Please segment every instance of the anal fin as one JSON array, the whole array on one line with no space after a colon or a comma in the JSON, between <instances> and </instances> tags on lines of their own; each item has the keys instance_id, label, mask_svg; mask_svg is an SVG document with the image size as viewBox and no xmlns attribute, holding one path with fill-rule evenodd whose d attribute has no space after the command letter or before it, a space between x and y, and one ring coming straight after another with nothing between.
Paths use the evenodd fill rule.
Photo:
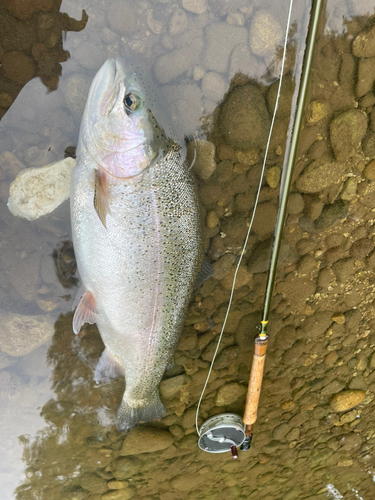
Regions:
<instances>
[{"instance_id":1,"label":"anal fin","mask_svg":"<svg viewBox=\"0 0 375 500\"><path fill-rule=\"evenodd\" d=\"M124 370L117 358L106 348L103 352L96 367L95 374L95 379L97 383L102 381L106 381L124 375Z\"/></svg>"},{"instance_id":2,"label":"anal fin","mask_svg":"<svg viewBox=\"0 0 375 500\"><path fill-rule=\"evenodd\" d=\"M78 334L80 330L84 323L92 324L96 323L98 316L98 312L97 314L95 299L90 291L85 291L80 300L74 314L73 321L73 330L75 334Z\"/></svg>"},{"instance_id":3,"label":"anal fin","mask_svg":"<svg viewBox=\"0 0 375 500\"><path fill-rule=\"evenodd\" d=\"M96 212L104 227L107 229L106 222L106 216L111 213L109 205L109 199L107 178L105 173L98 168L95 172L95 184L94 201L94 205Z\"/></svg>"}]
</instances>

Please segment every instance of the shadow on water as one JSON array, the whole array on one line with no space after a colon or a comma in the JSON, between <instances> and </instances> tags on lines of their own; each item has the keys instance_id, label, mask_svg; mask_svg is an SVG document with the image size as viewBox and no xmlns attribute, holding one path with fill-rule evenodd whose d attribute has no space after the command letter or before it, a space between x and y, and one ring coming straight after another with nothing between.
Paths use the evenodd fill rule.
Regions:
<instances>
[{"instance_id":1,"label":"shadow on water","mask_svg":"<svg viewBox=\"0 0 375 500\"><path fill-rule=\"evenodd\" d=\"M66 32L83 30L87 24L88 18L86 12L82 10L82 19L78 21L59 11L62 0L31 0L26 2L21 0L1 0L0 7L0 119L3 117L23 87L35 77L39 77L50 92L57 88L62 69L60 62L64 62L71 56L63 47L63 39Z\"/></svg>"},{"instance_id":2,"label":"shadow on water","mask_svg":"<svg viewBox=\"0 0 375 500\"><path fill-rule=\"evenodd\" d=\"M188 119L187 135L198 129L197 152L214 151L195 163L205 215L204 241L216 273L195 292L172 367L159 387L167 415L160 421L138 427L125 436L112 425L125 386L122 378L96 386L92 373L104 347L96 327L86 325L78 336L73 335L66 294L76 285L74 255L70 246L69 215L66 204L42 221L27 222L14 219L4 209L10 182L20 169L18 156L30 167L44 164L31 150L35 136L17 127L20 146L10 137L4 138L13 156L2 162L1 195L4 211L0 225L4 237L0 259L5 278L0 278L3 329L19 316L44 318L51 312L45 342L27 351L27 339L10 346L0 331L1 348L0 397L15 424L1 448L14 460L14 436L19 436L24 455L21 470L2 469L2 481L15 487L14 475L20 484L15 491L16 500L124 500L134 498L151 500L206 499L369 499L373 498L374 445L373 417L375 385L374 286L374 128L373 57L352 49L354 38L373 29L374 17L358 16L355 2L330 2L324 32L317 41L310 90L286 224L270 324L270 344L259 414L251 450L232 462L228 457L199 452L194 426L195 410L208 370L225 313L237 259L252 211L280 70L278 57L249 54L245 25L270 6L237 2L230 13L226 2L212 2L212 16L188 10L206 2L185 2L177 8L161 2L137 16L133 13L143 6L124 5L134 25L118 24L115 14L124 7L116 2L106 12L99 4L89 41L70 41L71 58L64 84L65 94L54 92L58 103L47 109L51 116L63 107L61 129L46 130L46 140L60 138L54 160L74 138L61 132L77 126L88 86L86 77L101 65L95 29L99 29L106 46L105 56L131 52L154 64L154 74L174 112L182 107ZM287 66L257 217L238 278L233 308L201 409L200 421L223 411L242 414L255 330L260 320L278 202L283 157L296 76L303 56L304 41L293 37L302 28L306 3L302 2L290 38ZM30 17L23 10L6 12L27 34L29 18L37 20L40 30L56 35L56 44L49 48L45 37L31 42L46 45L45 55L57 52L44 83L54 87L63 55L61 32L67 29L68 19L41 0L29 3ZM206 46L193 46L202 59L192 57L190 66L179 74L164 62L193 42L204 29ZM225 31L239 37L223 70L214 46ZM9 81L3 92L16 96L23 84ZM87 19L69 22L70 29L82 29ZM78 49L88 73L82 76L77 55ZM3 1L5 5L21 9L26 3ZM35 59L32 77L44 66ZM92 66L81 54L94 54ZM360 398L353 407L345 396ZM33 420L30 408L38 413L39 420ZM32 44L24 49L31 58ZM162 45L155 45L161 32Z\"/></svg>"}]
</instances>

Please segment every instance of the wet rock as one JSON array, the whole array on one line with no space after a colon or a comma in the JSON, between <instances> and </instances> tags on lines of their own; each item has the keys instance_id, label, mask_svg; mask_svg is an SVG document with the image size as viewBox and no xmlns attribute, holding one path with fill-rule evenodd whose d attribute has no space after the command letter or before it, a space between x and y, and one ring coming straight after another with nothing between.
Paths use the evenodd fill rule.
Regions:
<instances>
[{"instance_id":1,"label":"wet rock","mask_svg":"<svg viewBox=\"0 0 375 500\"><path fill-rule=\"evenodd\" d=\"M282 91L279 97L279 101L277 111L277 116L281 118L288 118L290 114L291 103L295 86L292 78L290 75L286 75L283 79L282 86ZM273 114L277 96L279 84L279 79L270 86L267 96L267 101L269 112Z\"/></svg>"},{"instance_id":2,"label":"wet rock","mask_svg":"<svg viewBox=\"0 0 375 500\"><path fill-rule=\"evenodd\" d=\"M190 44L180 49L170 52L159 57L154 64L154 72L158 81L163 84L169 83L187 71L200 61L200 54L203 47L203 40L200 38L195 38Z\"/></svg>"},{"instance_id":3,"label":"wet rock","mask_svg":"<svg viewBox=\"0 0 375 500\"><path fill-rule=\"evenodd\" d=\"M137 492L133 486L128 487L130 488L125 489L110 491L106 493L104 493L101 497L102 500L129 500L135 496L133 495ZM92 499L95 500L97 499Z\"/></svg>"},{"instance_id":4,"label":"wet rock","mask_svg":"<svg viewBox=\"0 0 375 500\"><path fill-rule=\"evenodd\" d=\"M348 211L348 206L341 200L339 200L334 203L329 205L325 205L319 218L315 221L314 226L316 231L322 231L334 225L338 221L346 218Z\"/></svg>"},{"instance_id":5,"label":"wet rock","mask_svg":"<svg viewBox=\"0 0 375 500\"><path fill-rule=\"evenodd\" d=\"M356 375L358 376L353 377L349 384L348 388L351 389L358 390L362 390L366 392L368 384L367 383L366 378L362 377L364 376ZM358 370L358 365L357 368Z\"/></svg>"},{"instance_id":6,"label":"wet rock","mask_svg":"<svg viewBox=\"0 0 375 500\"><path fill-rule=\"evenodd\" d=\"M304 201L302 196L298 193L291 193L289 197L288 206L288 213L294 215L298 214L302 212L304 208Z\"/></svg>"},{"instance_id":7,"label":"wet rock","mask_svg":"<svg viewBox=\"0 0 375 500\"><path fill-rule=\"evenodd\" d=\"M53 319L43 315L30 316L17 314L8 312L3 312L2 321L2 327L0 331L0 349L11 356L24 356L48 341L54 332L54 323Z\"/></svg>"},{"instance_id":8,"label":"wet rock","mask_svg":"<svg viewBox=\"0 0 375 500\"><path fill-rule=\"evenodd\" d=\"M165 101L169 106L173 124L175 128L177 136L179 135L183 136L192 134L196 129L200 127L200 120L203 108L201 89L195 84L183 84L179 85L164 85L161 92Z\"/></svg>"},{"instance_id":9,"label":"wet rock","mask_svg":"<svg viewBox=\"0 0 375 500\"><path fill-rule=\"evenodd\" d=\"M181 424L184 429L188 429L192 428L195 424L195 419L196 413L195 409L190 409L185 412L181 419Z\"/></svg>"},{"instance_id":10,"label":"wet rock","mask_svg":"<svg viewBox=\"0 0 375 500\"><path fill-rule=\"evenodd\" d=\"M238 289L245 285L249 284L252 278L252 274L250 273L245 265L241 265L238 270L235 283L234 284L234 290ZM232 266L228 273L220 281L220 283L225 290L230 290L232 289L234 277L236 266Z\"/></svg>"},{"instance_id":11,"label":"wet rock","mask_svg":"<svg viewBox=\"0 0 375 500\"><path fill-rule=\"evenodd\" d=\"M174 10L170 20L169 27L169 33L172 35L177 35L181 34L187 29L188 23L188 19L186 14L183 9L178 8Z\"/></svg>"},{"instance_id":12,"label":"wet rock","mask_svg":"<svg viewBox=\"0 0 375 500\"><path fill-rule=\"evenodd\" d=\"M109 7L107 7L107 17L110 29L117 33L124 34L128 34L133 32L137 27L137 17L132 3L121 0L112 0L112 1Z\"/></svg>"},{"instance_id":13,"label":"wet rock","mask_svg":"<svg viewBox=\"0 0 375 500\"><path fill-rule=\"evenodd\" d=\"M304 255L312 251L316 248L316 242L308 238L303 238L296 243L296 249L299 254L300 255Z\"/></svg>"},{"instance_id":14,"label":"wet rock","mask_svg":"<svg viewBox=\"0 0 375 500\"><path fill-rule=\"evenodd\" d=\"M216 168L215 155L215 146L212 142L204 140L196 140L189 143L187 149L188 161L193 164L193 169L200 179L206 180L209 179Z\"/></svg>"},{"instance_id":15,"label":"wet rock","mask_svg":"<svg viewBox=\"0 0 375 500\"><path fill-rule=\"evenodd\" d=\"M267 56L275 54L276 50L282 39L283 31L278 21L268 12L266 10L260 9L252 16L249 32L249 45L253 54L259 56Z\"/></svg>"},{"instance_id":16,"label":"wet rock","mask_svg":"<svg viewBox=\"0 0 375 500\"><path fill-rule=\"evenodd\" d=\"M346 411L361 403L365 399L366 393L362 390L345 390L347 391L342 391L332 397L330 404L331 407L334 411L339 412Z\"/></svg>"},{"instance_id":17,"label":"wet rock","mask_svg":"<svg viewBox=\"0 0 375 500\"><path fill-rule=\"evenodd\" d=\"M219 407L222 406L227 406L246 394L246 387L240 384L234 382L232 383L228 383L220 387L218 391L217 395L215 399L215 405Z\"/></svg>"},{"instance_id":18,"label":"wet rock","mask_svg":"<svg viewBox=\"0 0 375 500\"><path fill-rule=\"evenodd\" d=\"M84 42L79 44L74 52L74 57L83 68L91 69L96 70L100 68L107 58L106 54L100 47L96 45L91 42Z\"/></svg>"},{"instance_id":19,"label":"wet rock","mask_svg":"<svg viewBox=\"0 0 375 500\"><path fill-rule=\"evenodd\" d=\"M0 168L6 179L14 179L17 175L20 172L24 169L24 165L18 160L14 154L8 151L4 151L0 156Z\"/></svg>"},{"instance_id":20,"label":"wet rock","mask_svg":"<svg viewBox=\"0 0 375 500\"><path fill-rule=\"evenodd\" d=\"M37 296L38 292L40 262L40 254L36 252L27 256L19 261L16 269L13 269L9 278L11 284L16 291L24 300L29 301L35 300Z\"/></svg>"},{"instance_id":21,"label":"wet rock","mask_svg":"<svg viewBox=\"0 0 375 500\"><path fill-rule=\"evenodd\" d=\"M290 273L283 282L278 283L277 288L277 292L281 293L287 299L289 303L294 305L301 304L311 295L315 292L316 286L314 282L307 279L303 277L295 277L290 275L293 273Z\"/></svg>"},{"instance_id":22,"label":"wet rock","mask_svg":"<svg viewBox=\"0 0 375 500\"><path fill-rule=\"evenodd\" d=\"M117 480L121 480L129 478L140 472L142 466L142 462L138 458L134 457L120 457L112 461L110 465L110 469L113 475Z\"/></svg>"},{"instance_id":23,"label":"wet rock","mask_svg":"<svg viewBox=\"0 0 375 500\"><path fill-rule=\"evenodd\" d=\"M103 493L107 491L107 481L95 473L88 472L79 477L79 483L81 487L91 492L96 493Z\"/></svg>"},{"instance_id":24,"label":"wet rock","mask_svg":"<svg viewBox=\"0 0 375 500\"><path fill-rule=\"evenodd\" d=\"M253 230L256 234L262 238L268 236L273 233L275 227L277 214L277 209L274 204L268 203L263 203L258 206L256 214L254 218L253 226Z\"/></svg>"},{"instance_id":25,"label":"wet rock","mask_svg":"<svg viewBox=\"0 0 375 500\"><path fill-rule=\"evenodd\" d=\"M332 265L332 269L334 273L337 280L341 283L345 283L349 278L352 274L353 270L355 267L354 260L349 258L348 259L344 259L340 260Z\"/></svg>"},{"instance_id":26,"label":"wet rock","mask_svg":"<svg viewBox=\"0 0 375 500\"><path fill-rule=\"evenodd\" d=\"M362 444L362 439L360 435L356 433L351 432L351 433L345 435L341 437L340 438L340 445L341 443L340 451L349 451L354 449L358 447Z\"/></svg>"},{"instance_id":27,"label":"wet rock","mask_svg":"<svg viewBox=\"0 0 375 500\"><path fill-rule=\"evenodd\" d=\"M336 362L338 358L337 352L333 351L331 352L325 356L324 361L324 363L328 366L333 366Z\"/></svg>"},{"instance_id":28,"label":"wet rock","mask_svg":"<svg viewBox=\"0 0 375 500\"><path fill-rule=\"evenodd\" d=\"M183 375L181 375L164 380L160 383L160 395L164 398L169 398L171 397L179 391L182 387L184 383L185 379L185 375L181 374Z\"/></svg>"},{"instance_id":29,"label":"wet rock","mask_svg":"<svg viewBox=\"0 0 375 500\"><path fill-rule=\"evenodd\" d=\"M269 129L270 121L264 98L259 89L253 85L249 84L240 87L236 87L228 96L221 107L219 121L220 119L220 129L228 143L234 147L242 149L247 149L253 146L264 147L268 135Z\"/></svg>"},{"instance_id":30,"label":"wet rock","mask_svg":"<svg viewBox=\"0 0 375 500\"><path fill-rule=\"evenodd\" d=\"M326 288L332 284L335 279L335 275L331 269L323 268L320 272L318 276L318 286L324 288Z\"/></svg>"},{"instance_id":31,"label":"wet rock","mask_svg":"<svg viewBox=\"0 0 375 500\"><path fill-rule=\"evenodd\" d=\"M330 126L330 135L331 145L334 152L335 156L338 161L344 161L351 157L352 157L361 152L361 142L366 133L368 120L365 112L358 109L351 109L338 114L332 120Z\"/></svg>"},{"instance_id":32,"label":"wet rock","mask_svg":"<svg viewBox=\"0 0 375 500\"><path fill-rule=\"evenodd\" d=\"M368 256L372 251L373 250L375 245L373 241L369 239L365 238L363 238L354 242L350 249L350 256L355 259L359 259L361 260Z\"/></svg>"},{"instance_id":33,"label":"wet rock","mask_svg":"<svg viewBox=\"0 0 375 500\"><path fill-rule=\"evenodd\" d=\"M345 323L345 315L342 313L334 313L336 314L332 315L332 321L340 325Z\"/></svg>"},{"instance_id":34,"label":"wet rock","mask_svg":"<svg viewBox=\"0 0 375 500\"><path fill-rule=\"evenodd\" d=\"M206 480L205 475L193 474L188 474L184 473L183 475L175 477L171 481L171 486L176 490L183 492L188 492L186 491L194 490L203 484Z\"/></svg>"},{"instance_id":35,"label":"wet rock","mask_svg":"<svg viewBox=\"0 0 375 500\"><path fill-rule=\"evenodd\" d=\"M228 86L223 77L218 73L212 71L205 74L202 80L201 86L203 95L208 99L216 102L220 101L223 97L226 90Z\"/></svg>"},{"instance_id":36,"label":"wet rock","mask_svg":"<svg viewBox=\"0 0 375 500\"><path fill-rule=\"evenodd\" d=\"M207 215L206 220L206 224L209 229L212 229L216 227L219 223L219 219L215 211L210 211Z\"/></svg>"},{"instance_id":37,"label":"wet rock","mask_svg":"<svg viewBox=\"0 0 375 500\"><path fill-rule=\"evenodd\" d=\"M275 166L267 169L265 175L266 181L269 186L273 189L277 187L279 183L281 175L281 171L280 167Z\"/></svg>"},{"instance_id":38,"label":"wet rock","mask_svg":"<svg viewBox=\"0 0 375 500\"><path fill-rule=\"evenodd\" d=\"M319 265L319 261L316 260L313 256L309 255L304 255L298 262L297 269L299 274L306 275L315 270Z\"/></svg>"},{"instance_id":39,"label":"wet rock","mask_svg":"<svg viewBox=\"0 0 375 500\"><path fill-rule=\"evenodd\" d=\"M341 183L348 172L348 165L343 162L333 162L328 159L323 158L321 159L315 160L309 164L298 178L295 183L298 190L303 193L317 193L330 186Z\"/></svg>"},{"instance_id":40,"label":"wet rock","mask_svg":"<svg viewBox=\"0 0 375 500\"><path fill-rule=\"evenodd\" d=\"M375 56L374 58L364 59L360 59L358 62L358 73L356 91L357 97L361 97L368 93L372 91L375 79Z\"/></svg>"},{"instance_id":41,"label":"wet rock","mask_svg":"<svg viewBox=\"0 0 375 500\"><path fill-rule=\"evenodd\" d=\"M247 43L248 33L247 29L243 27L234 26L224 22L209 25L206 29L205 35L206 37L206 46L207 48L204 57L204 62L207 69L219 72L220 73L225 73L228 68L230 55L233 49L238 45Z\"/></svg>"},{"instance_id":42,"label":"wet rock","mask_svg":"<svg viewBox=\"0 0 375 500\"><path fill-rule=\"evenodd\" d=\"M375 160L371 160L366 166L363 172L363 176L368 180L373 181L375 180Z\"/></svg>"},{"instance_id":43,"label":"wet rock","mask_svg":"<svg viewBox=\"0 0 375 500\"><path fill-rule=\"evenodd\" d=\"M307 107L306 120L308 125L312 125L316 123L326 117L330 112L330 107L328 103L324 101L311 101Z\"/></svg>"},{"instance_id":44,"label":"wet rock","mask_svg":"<svg viewBox=\"0 0 375 500\"><path fill-rule=\"evenodd\" d=\"M342 247L338 246L336 247L330 248L325 252L324 257L325 261L329 264L331 264L343 258L344 258L345 252L345 251Z\"/></svg>"},{"instance_id":45,"label":"wet rock","mask_svg":"<svg viewBox=\"0 0 375 500\"><path fill-rule=\"evenodd\" d=\"M122 481L112 480L108 482L107 485L110 490L119 490L127 488L127 487L129 484L129 482L127 481Z\"/></svg>"},{"instance_id":46,"label":"wet rock","mask_svg":"<svg viewBox=\"0 0 375 500\"><path fill-rule=\"evenodd\" d=\"M174 438L169 432L154 428L148 427L140 427L132 430L126 437L119 455L125 456L164 450L173 444ZM124 479L127 477L119 478L120 479Z\"/></svg>"},{"instance_id":47,"label":"wet rock","mask_svg":"<svg viewBox=\"0 0 375 500\"><path fill-rule=\"evenodd\" d=\"M375 57L375 27L373 26L369 28L362 31L354 38L352 46L352 54L359 58L364 58Z\"/></svg>"},{"instance_id":48,"label":"wet rock","mask_svg":"<svg viewBox=\"0 0 375 500\"><path fill-rule=\"evenodd\" d=\"M336 394L343 390L346 384L343 381L336 379L327 384L321 391L321 395L329 395Z\"/></svg>"},{"instance_id":49,"label":"wet rock","mask_svg":"<svg viewBox=\"0 0 375 500\"><path fill-rule=\"evenodd\" d=\"M2 59L2 68L5 72L9 79L16 83L20 85L24 85L34 77L35 71L35 64L33 59L24 53L19 51L10 51L5 54Z\"/></svg>"},{"instance_id":50,"label":"wet rock","mask_svg":"<svg viewBox=\"0 0 375 500\"><path fill-rule=\"evenodd\" d=\"M231 364L234 363L239 353L239 347L237 346L231 346L222 350L220 354L217 357L215 361L215 369L219 370L226 367Z\"/></svg>"},{"instance_id":51,"label":"wet rock","mask_svg":"<svg viewBox=\"0 0 375 500\"><path fill-rule=\"evenodd\" d=\"M235 257L233 254L226 254L216 261L212 266L214 274L213 273L213 278L217 280L221 280L228 272L232 267Z\"/></svg>"}]
</instances>

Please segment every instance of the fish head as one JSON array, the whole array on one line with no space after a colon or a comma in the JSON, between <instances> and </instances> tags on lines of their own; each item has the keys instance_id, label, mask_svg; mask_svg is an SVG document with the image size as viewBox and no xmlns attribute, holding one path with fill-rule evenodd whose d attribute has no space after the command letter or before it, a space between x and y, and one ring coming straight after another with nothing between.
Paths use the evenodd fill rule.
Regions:
<instances>
[{"instance_id":1,"label":"fish head","mask_svg":"<svg viewBox=\"0 0 375 500\"><path fill-rule=\"evenodd\" d=\"M172 136L172 127L159 92L147 73L128 57L121 56L107 60L97 73L91 85L81 125L80 138L83 147L94 160L100 169L113 177L122 178L133 177L140 174L157 160L165 155L169 140Z\"/></svg>"}]
</instances>

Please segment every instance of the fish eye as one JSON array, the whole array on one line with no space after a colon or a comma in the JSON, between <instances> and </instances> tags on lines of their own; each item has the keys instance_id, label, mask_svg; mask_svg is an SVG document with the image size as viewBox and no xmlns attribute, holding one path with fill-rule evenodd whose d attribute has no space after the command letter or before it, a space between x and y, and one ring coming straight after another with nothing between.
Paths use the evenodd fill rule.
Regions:
<instances>
[{"instance_id":1,"label":"fish eye","mask_svg":"<svg viewBox=\"0 0 375 500\"><path fill-rule=\"evenodd\" d=\"M126 94L123 103L124 101L125 108L129 111L134 111L138 109L143 105L142 100L140 96L132 92Z\"/></svg>"}]
</instances>

